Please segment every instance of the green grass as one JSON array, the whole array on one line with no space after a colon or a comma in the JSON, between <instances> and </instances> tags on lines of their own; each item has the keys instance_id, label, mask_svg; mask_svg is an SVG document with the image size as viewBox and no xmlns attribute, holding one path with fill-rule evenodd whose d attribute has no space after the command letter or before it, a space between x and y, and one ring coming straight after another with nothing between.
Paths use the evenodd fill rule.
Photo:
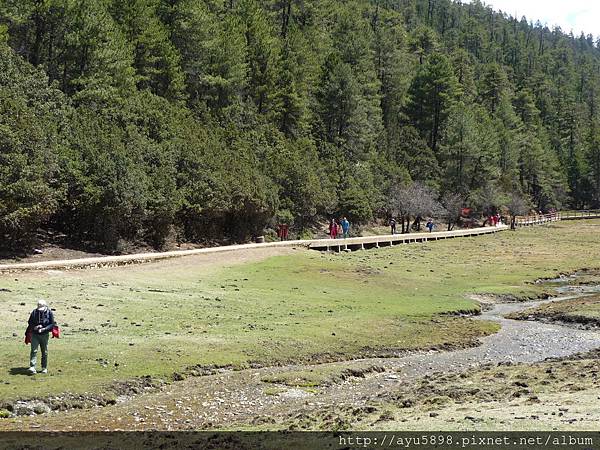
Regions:
<instances>
[{"instance_id":1,"label":"green grass","mask_svg":"<svg viewBox=\"0 0 600 450\"><path fill-rule=\"evenodd\" d=\"M565 223L469 239L460 239L338 255L304 251L255 262L228 266L199 264L194 257L138 266L62 272L7 274L0 276L0 298L5 320L0 333L0 399L72 392L100 392L111 382L144 375L167 377L192 365L229 365L243 368L255 363L262 364L343 359L420 348L464 345L496 330L497 325L457 316L456 312L477 310L478 305L464 296L469 293L513 293L528 296L543 288L524 282L580 268L600 266L600 255L594 244L588 242L600 223L590 221ZM29 348L22 341L26 318L39 296L49 299L63 332L63 339L50 341L50 375L30 377L15 374L17 368L26 367Z\"/></svg>"},{"instance_id":2,"label":"green grass","mask_svg":"<svg viewBox=\"0 0 600 450\"><path fill-rule=\"evenodd\" d=\"M563 300L543 305L510 315L509 317L519 319L528 319L532 317L536 319L544 319L552 321L577 323L582 324L592 324L598 326L600 325L600 295L587 296L582 298Z\"/></svg>"},{"instance_id":3,"label":"green grass","mask_svg":"<svg viewBox=\"0 0 600 450\"><path fill-rule=\"evenodd\" d=\"M267 375L261 378L261 382L279 384L294 387L315 387L330 383L335 380L339 375L342 369L327 367L318 367L317 370L299 370L282 372L280 373Z\"/></svg>"}]
</instances>

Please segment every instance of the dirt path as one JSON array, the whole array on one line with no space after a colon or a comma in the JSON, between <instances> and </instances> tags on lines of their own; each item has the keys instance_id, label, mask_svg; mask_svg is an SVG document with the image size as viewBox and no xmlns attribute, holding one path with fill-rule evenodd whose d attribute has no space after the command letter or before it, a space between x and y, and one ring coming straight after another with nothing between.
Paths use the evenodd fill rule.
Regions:
<instances>
[{"instance_id":1,"label":"dirt path","mask_svg":"<svg viewBox=\"0 0 600 450\"><path fill-rule=\"evenodd\" d=\"M502 328L497 334L481 339L481 346L450 352L428 352L393 358L375 358L318 365L297 365L237 371L224 371L216 375L189 378L166 386L161 392L144 394L133 398L123 398L115 405L101 408L0 421L0 428L63 430L158 429L164 430L213 428L276 423L301 411L308 415L333 405L360 407L391 392L401 384L439 372L460 372L490 364L505 363L530 363L592 350L600 347L600 330L583 330L559 325L504 319L503 315L553 301L565 299L561 297L550 300L515 303L497 303L481 315L479 319L499 322ZM294 387L279 383L266 383L265 379L285 378L293 374L310 374L316 371L327 374L324 382L310 389Z\"/></svg>"}]
</instances>

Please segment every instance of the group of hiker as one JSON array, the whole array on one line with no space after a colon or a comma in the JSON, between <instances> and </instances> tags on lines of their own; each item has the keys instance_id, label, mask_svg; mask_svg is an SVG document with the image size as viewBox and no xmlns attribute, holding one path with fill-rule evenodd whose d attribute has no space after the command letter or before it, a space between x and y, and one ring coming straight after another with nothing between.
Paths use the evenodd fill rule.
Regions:
<instances>
[{"instance_id":1,"label":"group of hiker","mask_svg":"<svg viewBox=\"0 0 600 450\"><path fill-rule=\"evenodd\" d=\"M501 214L496 213L498 214L490 215L484 223L484 227L487 222L490 226L497 226L502 225L502 219L500 215Z\"/></svg>"},{"instance_id":2,"label":"group of hiker","mask_svg":"<svg viewBox=\"0 0 600 450\"><path fill-rule=\"evenodd\" d=\"M350 222L344 217L339 221L334 218L331 218L328 228L328 234L331 239L344 238L344 239L350 237ZM397 234L396 228L397 224L395 218L391 217L389 223L389 225L391 230L391 234ZM435 226L432 218L428 220L425 226L431 233Z\"/></svg>"},{"instance_id":3,"label":"group of hiker","mask_svg":"<svg viewBox=\"0 0 600 450\"><path fill-rule=\"evenodd\" d=\"M342 219L338 221L334 218L331 219L329 224L328 231L329 237L333 239L340 238L350 238L350 223L346 217L342 217Z\"/></svg>"},{"instance_id":4,"label":"group of hiker","mask_svg":"<svg viewBox=\"0 0 600 450\"><path fill-rule=\"evenodd\" d=\"M394 217L391 217L389 223L390 228L391 232L392 235L397 234L396 229L397 223ZM429 231L429 232L433 232L432 231L435 226L433 219L428 219L428 220L425 226Z\"/></svg>"},{"instance_id":5,"label":"group of hiker","mask_svg":"<svg viewBox=\"0 0 600 450\"><path fill-rule=\"evenodd\" d=\"M334 218L331 218L328 229L328 234L331 239L344 238L349 238L350 222L344 217L339 221ZM483 226L487 224L491 226L498 226L503 224L502 218L499 213L488 216L485 220ZM389 222L390 232L392 235L397 234L397 223L395 217L390 217ZM433 219L429 218L426 223L425 228L431 233L436 226Z\"/></svg>"}]
</instances>

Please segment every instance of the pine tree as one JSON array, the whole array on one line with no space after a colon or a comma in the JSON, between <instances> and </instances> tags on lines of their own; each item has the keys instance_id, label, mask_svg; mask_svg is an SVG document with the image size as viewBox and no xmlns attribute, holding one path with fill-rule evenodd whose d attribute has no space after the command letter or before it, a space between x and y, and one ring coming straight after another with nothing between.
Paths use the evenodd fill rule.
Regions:
<instances>
[{"instance_id":1,"label":"pine tree","mask_svg":"<svg viewBox=\"0 0 600 450\"><path fill-rule=\"evenodd\" d=\"M64 117L70 113L62 94L54 88L48 87L48 80L41 70L32 68L22 61L10 50L4 44L0 44L0 235L5 245L22 244L38 226L48 220L57 209L64 192L63 186L57 183L61 153L65 144L65 137L61 130L65 126Z\"/></svg>"},{"instance_id":2,"label":"pine tree","mask_svg":"<svg viewBox=\"0 0 600 450\"><path fill-rule=\"evenodd\" d=\"M221 13L213 12L204 3L191 0L183 0L175 6L173 40L182 57L182 65L186 80L187 92L190 104L196 109L208 108L213 111L223 111L241 104L246 85L247 53L243 25L239 18L231 12Z\"/></svg>"},{"instance_id":3,"label":"pine tree","mask_svg":"<svg viewBox=\"0 0 600 450\"><path fill-rule=\"evenodd\" d=\"M410 99L407 109L407 114L435 154L437 150L438 142L441 129L447 117L449 110L459 93L457 81L448 58L440 54L433 54L424 65L420 66L417 74L414 79L409 91Z\"/></svg>"},{"instance_id":4,"label":"pine tree","mask_svg":"<svg viewBox=\"0 0 600 450\"><path fill-rule=\"evenodd\" d=\"M184 80L180 65L180 57L170 40L170 35L169 31L158 15L159 0L133 0L124 2L119 0L113 0L109 10L125 34L129 43L133 46L134 60L134 65L137 75L137 84L139 89L147 89L156 94L171 100L177 100L182 99L184 88Z\"/></svg>"}]
</instances>

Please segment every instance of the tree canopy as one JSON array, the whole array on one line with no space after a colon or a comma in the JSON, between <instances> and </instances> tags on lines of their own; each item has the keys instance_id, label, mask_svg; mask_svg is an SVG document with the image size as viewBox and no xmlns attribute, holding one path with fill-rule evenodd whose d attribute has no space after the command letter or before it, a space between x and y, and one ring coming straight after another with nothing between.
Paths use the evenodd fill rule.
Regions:
<instances>
[{"instance_id":1,"label":"tree canopy","mask_svg":"<svg viewBox=\"0 0 600 450\"><path fill-rule=\"evenodd\" d=\"M460 205L478 208L531 205L535 209L600 207L600 45L589 35L577 36L496 11L476 0L466 5L454 0L313 0L5 0L0 3L0 230L4 245L26 237L40 227L52 227L101 250L117 251L122 241L142 241L159 248L172 236L190 240L244 240L282 219L300 230L329 215L345 215L355 222L366 222L389 213L390 196L416 185L446 207L451 224Z\"/></svg>"}]
</instances>

